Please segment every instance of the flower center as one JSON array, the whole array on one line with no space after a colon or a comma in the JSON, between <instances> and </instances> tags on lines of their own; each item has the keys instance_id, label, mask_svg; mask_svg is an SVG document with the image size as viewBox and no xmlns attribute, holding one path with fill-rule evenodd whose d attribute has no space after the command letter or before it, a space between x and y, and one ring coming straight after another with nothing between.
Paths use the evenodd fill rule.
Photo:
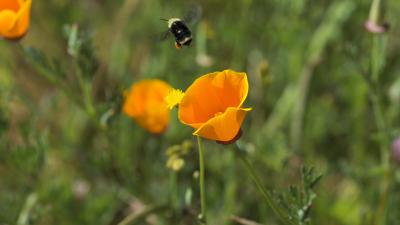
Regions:
<instances>
[{"instance_id":1,"label":"flower center","mask_svg":"<svg viewBox=\"0 0 400 225\"><path fill-rule=\"evenodd\" d=\"M164 99L167 104L168 108L171 109L176 106L179 105L183 98L185 94L180 90L178 89L172 89Z\"/></svg>"}]
</instances>

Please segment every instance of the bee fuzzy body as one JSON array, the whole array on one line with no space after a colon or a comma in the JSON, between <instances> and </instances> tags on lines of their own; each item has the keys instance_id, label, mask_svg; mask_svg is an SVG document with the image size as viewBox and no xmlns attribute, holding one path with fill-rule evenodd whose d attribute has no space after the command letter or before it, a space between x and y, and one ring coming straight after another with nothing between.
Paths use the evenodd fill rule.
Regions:
<instances>
[{"instance_id":1,"label":"bee fuzzy body","mask_svg":"<svg viewBox=\"0 0 400 225\"><path fill-rule=\"evenodd\" d=\"M192 41L192 34L189 28L188 27L181 19L177 18L172 18L168 20L168 27L170 32L174 35L175 39L175 47L180 48L185 45L186 46L190 46Z\"/></svg>"}]
</instances>

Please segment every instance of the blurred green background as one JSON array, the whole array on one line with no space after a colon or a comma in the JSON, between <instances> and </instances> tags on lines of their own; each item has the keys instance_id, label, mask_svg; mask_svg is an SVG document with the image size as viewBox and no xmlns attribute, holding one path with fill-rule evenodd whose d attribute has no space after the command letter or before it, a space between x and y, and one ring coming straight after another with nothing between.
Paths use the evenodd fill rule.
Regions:
<instances>
[{"instance_id":1,"label":"blurred green background","mask_svg":"<svg viewBox=\"0 0 400 225\"><path fill-rule=\"evenodd\" d=\"M191 129L178 122L175 109L170 116L172 121L166 133L158 136L150 135L120 111L123 91L136 81L147 78L159 78L184 91L197 76L229 68L248 73L250 85L249 96L244 106L253 107L242 126L243 134L240 144L259 173L265 186L277 193L285 193L289 185L302 186L300 169L303 165L315 167L315 173L324 175L315 187L316 197L312 203L307 224L339 225L370 224L400 224L400 173L395 161L390 159L390 142L400 134L400 1L384 0L383 21L390 23L390 30L384 34L371 34L363 27L369 15L371 0L239 0L231 1L205 0L192 2L179 0L133 0L33 1L29 33L19 43L0 40L0 225L19 224L118 224L129 215L135 216L130 224L197 224L196 216L199 212L197 151ZM281 224L264 202L246 172L231 152L232 147L205 141L206 169L206 188L209 224L257 224ZM159 18L182 17L193 4L202 9L202 16L191 28L194 34L193 47L175 50L173 36L159 42L156 37L167 29L166 23ZM185 145L190 151L183 156L186 165L178 172L168 170L166 150L177 145Z\"/></svg>"}]
</instances>

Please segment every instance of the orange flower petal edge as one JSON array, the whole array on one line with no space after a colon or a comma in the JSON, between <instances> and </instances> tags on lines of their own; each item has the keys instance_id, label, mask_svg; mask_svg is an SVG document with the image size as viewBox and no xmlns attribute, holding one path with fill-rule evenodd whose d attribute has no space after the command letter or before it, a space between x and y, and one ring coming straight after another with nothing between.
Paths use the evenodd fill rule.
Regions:
<instances>
[{"instance_id":1,"label":"orange flower petal edge","mask_svg":"<svg viewBox=\"0 0 400 225\"><path fill-rule=\"evenodd\" d=\"M231 107L226 110L226 112L221 115L214 117L205 123L192 134L197 135L207 139L214 140L222 142L228 142L234 139L237 134L239 133L241 125L244 119L247 112L251 111L251 108L233 108Z\"/></svg>"},{"instance_id":2,"label":"orange flower petal edge","mask_svg":"<svg viewBox=\"0 0 400 225\"><path fill-rule=\"evenodd\" d=\"M235 142L241 138L242 134L243 133L241 129L239 129L239 131L233 139L229 141L216 141L216 143L223 145L227 145L235 143Z\"/></svg>"},{"instance_id":3,"label":"orange flower petal edge","mask_svg":"<svg viewBox=\"0 0 400 225\"><path fill-rule=\"evenodd\" d=\"M31 8L32 0L1 0L0 7L0 37L4 37L4 38L12 40L16 40L22 38L26 33L29 27L30 19L30 12Z\"/></svg>"},{"instance_id":4,"label":"orange flower petal edge","mask_svg":"<svg viewBox=\"0 0 400 225\"><path fill-rule=\"evenodd\" d=\"M169 112L170 112L164 99L170 91L171 87L165 82L160 80L154 79L149 80L143 80L133 84L130 90L124 93L125 99L122 110L127 115L135 120L138 124L149 132L155 134L159 134L165 131L168 126L169 122Z\"/></svg>"}]
</instances>

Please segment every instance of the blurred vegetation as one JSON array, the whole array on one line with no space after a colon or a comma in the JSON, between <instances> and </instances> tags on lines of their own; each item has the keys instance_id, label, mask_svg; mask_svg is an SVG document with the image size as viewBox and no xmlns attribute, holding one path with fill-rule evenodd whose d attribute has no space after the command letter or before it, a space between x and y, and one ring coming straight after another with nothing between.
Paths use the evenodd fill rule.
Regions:
<instances>
[{"instance_id":1,"label":"blurred vegetation","mask_svg":"<svg viewBox=\"0 0 400 225\"><path fill-rule=\"evenodd\" d=\"M136 81L147 78L161 78L177 88L184 89L199 75L228 68L248 73L250 85L249 97L245 105L253 108L242 127L243 135L239 143L262 178L263 184L270 189L298 224L348 225L361 224L398 224L400 220L400 173L398 164L390 159L390 142L400 135L400 19L400 1L386 0L383 20L390 24L389 32L382 34L372 34L363 27L369 16L371 0L295 0L246 0L230 1L204 0L196 2L202 9L202 17L193 25L194 43L191 48L175 49L172 37L158 42L156 37L168 28L159 18L182 17L191 5L188 1L131 0L33 1L30 31L19 43L0 39L0 224L42 224L118 224L125 219L126 224L196 224L199 211L197 154L191 129L179 123L175 110L171 116L172 123L165 134L158 136L149 134L120 112L123 91ZM257 191L249 176L232 153L233 148L205 142L207 206L209 224L281 224ZM180 147L179 159L185 163L180 171L170 170L171 162L166 150ZM311 172L324 175L315 186ZM304 165L315 169L302 169Z\"/></svg>"}]
</instances>

